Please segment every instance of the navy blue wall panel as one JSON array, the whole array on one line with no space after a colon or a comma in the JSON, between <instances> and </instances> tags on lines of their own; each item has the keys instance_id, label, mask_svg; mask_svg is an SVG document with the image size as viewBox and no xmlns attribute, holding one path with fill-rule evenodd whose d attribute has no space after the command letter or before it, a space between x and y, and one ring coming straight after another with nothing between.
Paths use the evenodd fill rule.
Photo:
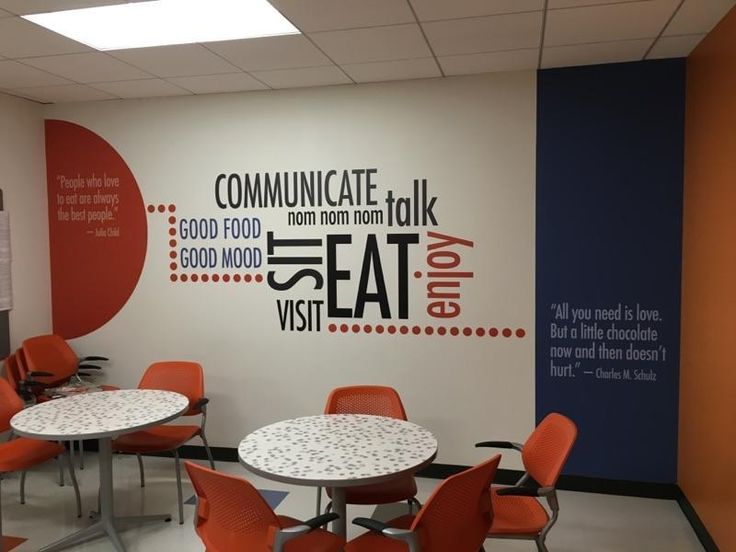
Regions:
<instances>
[{"instance_id":1,"label":"navy blue wall panel","mask_svg":"<svg viewBox=\"0 0 736 552\"><path fill-rule=\"evenodd\" d=\"M571 416L579 425L579 439L565 471L570 474L637 481L676 482L683 159L685 60L666 60L539 71L538 80L536 327L536 419L554 410Z\"/></svg>"}]
</instances>

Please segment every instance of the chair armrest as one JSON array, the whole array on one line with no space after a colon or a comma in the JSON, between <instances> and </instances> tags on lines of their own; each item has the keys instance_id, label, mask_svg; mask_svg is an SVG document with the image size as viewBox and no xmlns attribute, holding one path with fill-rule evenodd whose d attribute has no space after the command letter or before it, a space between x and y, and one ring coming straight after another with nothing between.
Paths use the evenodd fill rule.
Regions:
<instances>
[{"instance_id":1,"label":"chair armrest","mask_svg":"<svg viewBox=\"0 0 736 552\"><path fill-rule=\"evenodd\" d=\"M389 538L402 541L406 544L410 552L422 552L417 534L411 530L394 528L383 522L369 518L354 518L353 524L363 527L373 532L378 533L383 536Z\"/></svg>"},{"instance_id":2,"label":"chair armrest","mask_svg":"<svg viewBox=\"0 0 736 552\"><path fill-rule=\"evenodd\" d=\"M530 487L505 487L497 490L496 494L500 496L514 496L537 497L544 497L553 494L555 490L553 487L540 487L536 488Z\"/></svg>"},{"instance_id":3,"label":"chair armrest","mask_svg":"<svg viewBox=\"0 0 736 552\"><path fill-rule=\"evenodd\" d=\"M98 370L102 370L102 367L97 365L85 364L79 364L77 368L78 370L89 369Z\"/></svg>"},{"instance_id":4,"label":"chair armrest","mask_svg":"<svg viewBox=\"0 0 736 552\"><path fill-rule=\"evenodd\" d=\"M50 377L54 376L54 374L49 372L43 371L31 371L26 373L26 375L30 377Z\"/></svg>"},{"instance_id":5,"label":"chair armrest","mask_svg":"<svg viewBox=\"0 0 736 552\"><path fill-rule=\"evenodd\" d=\"M352 523L373 532L379 533L383 533L383 531L390 528L389 524L370 518L359 517L353 519Z\"/></svg>"},{"instance_id":6,"label":"chair armrest","mask_svg":"<svg viewBox=\"0 0 736 552\"><path fill-rule=\"evenodd\" d=\"M92 356L87 356L80 359L79 363L86 361L109 361L109 358L103 356L91 355Z\"/></svg>"},{"instance_id":7,"label":"chair armrest","mask_svg":"<svg viewBox=\"0 0 736 552\"><path fill-rule=\"evenodd\" d=\"M507 441L486 441L484 442L475 443L475 447L479 448L482 447L508 449L513 449L519 451L523 450L523 444Z\"/></svg>"},{"instance_id":8,"label":"chair armrest","mask_svg":"<svg viewBox=\"0 0 736 552\"><path fill-rule=\"evenodd\" d=\"M312 530L325 525L339 518L339 514L332 512L317 516L303 522L303 525L308 527Z\"/></svg>"},{"instance_id":9,"label":"chair armrest","mask_svg":"<svg viewBox=\"0 0 736 552\"><path fill-rule=\"evenodd\" d=\"M200 410L209 403L209 399L207 397L203 397L198 400L192 405L192 408L199 410Z\"/></svg>"},{"instance_id":10,"label":"chair armrest","mask_svg":"<svg viewBox=\"0 0 736 552\"><path fill-rule=\"evenodd\" d=\"M339 515L335 513L321 515L306 521L298 525L280 529L275 533L273 545L273 552L283 552L286 543L298 537L306 534L316 529L321 526L326 524L339 518Z\"/></svg>"}]
</instances>

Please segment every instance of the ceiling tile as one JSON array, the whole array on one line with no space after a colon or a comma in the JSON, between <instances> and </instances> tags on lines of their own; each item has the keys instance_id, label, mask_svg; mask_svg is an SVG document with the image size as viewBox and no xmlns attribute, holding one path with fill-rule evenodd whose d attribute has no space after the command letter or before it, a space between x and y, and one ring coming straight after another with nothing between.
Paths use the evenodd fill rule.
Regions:
<instances>
[{"instance_id":1,"label":"ceiling tile","mask_svg":"<svg viewBox=\"0 0 736 552\"><path fill-rule=\"evenodd\" d=\"M114 95L79 84L74 84L70 85L62 85L15 89L14 91L24 97L46 103L76 102L115 99Z\"/></svg>"},{"instance_id":2,"label":"ceiling tile","mask_svg":"<svg viewBox=\"0 0 736 552\"><path fill-rule=\"evenodd\" d=\"M18 17L0 19L0 54L8 58L17 58L92 51L90 48L78 42L71 40Z\"/></svg>"},{"instance_id":3,"label":"ceiling tile","mask_svg":"<svg viewBox=\"0 0 736 552\"><path fill-rule=\"evenodd\" d=\"M254 72L253 75L273 88L292 88L343 84L349 84L351 81L337 66L328 66L326 67L316 67L270 71Z\"/></svg>"},{"instance_id":4,"label":"ceiling tile","mask_svg":"<svg viewBox=\"0 0 736 552\"><path fill-rule=\"evenodd\" d=\"M248 71L284 69L331 65L330 60L315 47L308 39L301 35L288 35L244 40L226 41L206 44L207 48L222 56L241 69Z\"/></svg>"},{"instance_id":5,"label":"ceiling tile","mask_svg":"<svg viewBox=\"0 0 736 552\"><path fill-rule=\"evenodd\" d=\"M545 47L542 58L542 68L586 65L632 61L641 60L652 42L651 38L635 40L552 47Z\"/></svg>"},{"instance_id":6,"label":"ceiling tile","mask_svg":"<svg viewBox=\"0 0 736 552\"><path fill-rule=\"evenodd\" d=\"M146 0L0 0L0 8L4 8L11 12L20 15L36 13L42 13L54 11L59 11L90 7L125 3Z\"/></svg>"},{"instance_id":7,"label":"ceiling tile","mask_svg":"<svg viewBox=\"0 0 736 552\"><path fill-rule=\"evenodd\" d=\"M706 35L704 34L688 35L680 36L662 37L656 42L646 59L657 59L668 58L687 57L695 48Z\"/></svg>"},{"instance_id":8,"label":"ceiling tile","mask_svg":"<svg viewBox=\"0 0 736 552\"><path fill-rule=\"evenodd\" d=\"M357 83L372 82L442 77L434 57L418 59L402 60L343 65L342 67Z\"/></svg>"},{"instance_id":9,"label":"ceiling tile","mask_svg":"<svg viewBox=\"0 0 736 552\"><path fill-rule=\"evenodd\" d=\"M704 33L708 33L729 11L736 4L736 0L685 0L685 1L665 31L664 35L680 35Z\"/></svg>"},{"instance_id":10,"label":"ceiling tile","mask_svg":"<svg viewBox=\"0 0 736 552\"><path fill-rule=\"evenodd\" d=\"M432 22L423 24L426 35L436 55L441 56L476 53L505 50L522 49L538 47L541 39L542 19L542 11L529 13L494 16L478 18Z\"/></svg>"},{"instance_id":11,"label":"ceiling tile","mask_svg":"<svg viewBox=\"0 0 736 552\"><path fill-rule=\"evenodd\" d=\"M154 75L161 77L195 76L212 74L237 72L238 68L229 63L221 57L198 44L179 45L132 49L110 51L109 54Z\"/></svg>"},{"instance_id":12,"label":"ceiling tile","mask_svg":"<svg viewBox=\"0 0 736 552\"><path fill-rule=\"evenodd\" d=\"M147 79L145 80L119 81L115 82L95 83L93 87L121 98L138 98L162 96L190 95L190 92L161 79Z\"/></svg>"},{"instance_id":13,"label":"ceiling tile","mask_svg":"<svg viewBox=\"0 0 736 552\"><path fill-rule=\"evenodd\" d=\"M310 35L317 45L338 64L357 63L417 58L431 57L431 53L418 25L413 24L340 31L335 31L316 33Z\"/></svg>"},{"instance_id":14,"label":"ceiling tile","mask_svg":"<svg viewBox=\"0 0 736 552\"><path fill-rule=\"evenodd\" d=\"M544 0L455 0L451 1L445 0L410 0L420 21L426 21L472 17L544 10Z\"/></svg>"},{"instance_id":15,"label":"ceiling tile","mask_svg":"<svg viewBox=\"0 0 736 552\"><path fill-rule=\"evenodd\" d=\"M172 78L167 80L179 86L196 94L219 93L268 89L268 87L254 78L242 72L240 73L199 76Z\"/></svg>"},{"instance_id":16,"label":"ceiling tile","mask_svg":"<svg viewBox=\"0 0 736 552\"><path fill-rule=\"evenodd\" d=\"M13 61L0 61L0 87L5 88L16 88L64 84L71 84L68 80L50 74L35 68L27 66L21 63Z\"/></svg>"},{"instance_id":17,"label":"ceiling tile","mask_svg":"<svg viewBox=\"0 0 736 552\"><path fill-rule=\"evenodd\" d=\"M24 63L80 83L101 82L121 80L129 80L150 78L150 75L106 54L97 52L73 54L25 59Z\"/></svg>"},{"instance_id":18,"label":"ceiling tile","mask_svg":"<svg viewBox=\"0 0 736 552\"><path fill-rule=\"evenodd\" d=\"M679 0L650 0L645 1L555 10L550 10L547 16L544 46L551 46L625 40L657 37L676 7Z\"/></svg>"},{"instance_id":19,"label":"ceiling tile","mask_svg":"<svg viewBox=\"0 0 736 552\"><path fill-rule=\"evenodd\" d=\"M415 22L414 16L407 2L398 0L372 0L368 2L363 0L288 0L270 0L270 3L303 32L309 32L389 25Z\"/></svg>"},{"instance_id":20,"label":"ceiling tile","mask_svg":"<svg viewBox=\"0 0 736 552\"><path fill-rule=\"evenodd\" d=\"M549 0L548 5L548 9L555 9L573 7L581 7L594 5L637 2L642 1L649 1L647 0Z\"/></svg>"},{"instance_id":21,"label":"ceiling tile","mask_svg":"<svg viewBox=\"0 0 736 552\"><path fill-rule=\"evenodd\" d=\"M527 49L453 56L439 57L438 60L445 74L449 76L454 75L472 74L503 71L512 71L536 69L538 64L539 48Z\"/></svg>"}]
</instances>

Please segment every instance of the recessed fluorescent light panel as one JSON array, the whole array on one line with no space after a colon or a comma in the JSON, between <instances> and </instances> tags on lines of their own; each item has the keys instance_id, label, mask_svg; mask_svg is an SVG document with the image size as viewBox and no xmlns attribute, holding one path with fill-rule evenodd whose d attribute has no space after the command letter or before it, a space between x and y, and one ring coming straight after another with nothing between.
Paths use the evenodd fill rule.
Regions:
<instances>
[{"instance_id":1,"label":"recessed fluorescent light panel","mask_svg":"<svg viewBox=\"0 0 736 552\"><path fill-rule=\"evenodd\" d=\"M22 16L27 20L98 50L111 50L243 39L278 35L299 34L299 30L286 19L266 0L154 0Z\"/></svg>"}]
</instances>

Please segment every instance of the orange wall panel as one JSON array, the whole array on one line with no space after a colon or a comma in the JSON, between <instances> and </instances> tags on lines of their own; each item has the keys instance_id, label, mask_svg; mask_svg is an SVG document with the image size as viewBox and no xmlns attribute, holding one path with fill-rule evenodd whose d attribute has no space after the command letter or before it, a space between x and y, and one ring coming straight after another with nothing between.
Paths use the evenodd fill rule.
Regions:
<instances>
[{"instance_id":1,"label":"orange wall panel","mask_svg":"<svg viewBox=\"0 0 736 552\"><path fill-rule=\"evenodd\" d=\"M688 58L683 243L683 270L679 448L678 481L721 550L736 550L736 479L732 476L736 465L736 8L705 39Z\"/></svg>"}]
</instances>

